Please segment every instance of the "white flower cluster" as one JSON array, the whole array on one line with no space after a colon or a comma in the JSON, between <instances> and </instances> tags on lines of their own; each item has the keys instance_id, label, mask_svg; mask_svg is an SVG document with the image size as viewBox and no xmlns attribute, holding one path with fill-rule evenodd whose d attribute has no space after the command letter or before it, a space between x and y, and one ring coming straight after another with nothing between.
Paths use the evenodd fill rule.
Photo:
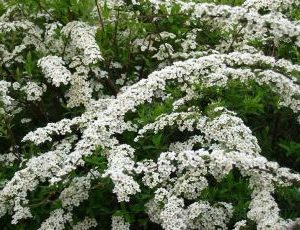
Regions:
<instances>
[{"instance_id":1,"label":"white flower cluster","mask_svg":"<svg viewBox=\"0 0 300 230\"><path fill-rule=\"evenodd\" d=\"M160 45L158 52L154 55L153 54L153 58L155 58L160 61L167 59L167 58L171 58L173 54L174 50L172 46L168 43L163 43L165 44Z\"/></svg>"},{"instance_id":2,"label":"white flower cluster","mask_svg":"<svg viewBox=\"0 0 300 230\"><path fill-rule=\"evenodd\" d=\"M36 189L40 182L46 181L47 177L51 181L56 181L55 175L58 176L64 160L63 159L67 157L66 154L71 148L71 144L67 140L59 145L57 145L55 150L46 153L39 157L33 157L26 163L26 167L16 172L14 176L11 180L7 182L6 186L1 190L0 195L1 208L0 209L0 216L3 216L9 210L14 209L13 223L17 223L18 220L31 216L30 211L28 207L24 207L24 205L28 204L27 193ZM54 164L56 169L57 170L53 170Z\"/></svg>"},{"instance_id":3,"label":"white flower cluster","mask_svg":"<svg viewBox=\"0 0 300 230\"><path fill-rule=\"evenodd\" d=\"M104 177L109 176L113 182L115 186L113 192L116 193L119 202L125 201L129 201L129 197L141 191L138 183L133 179L132 175L135 163L133 159L134 154L134 150L130 146L124 145L120 145L111 149L108 154L108 167L103 176Z\"/></svg>"},{"instance_id":4,"label":"white flower cluster","mask_svg":"<svg viewBox=\"0 0 300 230\"><path fill-rule=\"evenodd\" d=\"M40 101L43 94L46 90L47 89L46 85L39 86L37 83L33 82L26 82L26 85L21 88L21 90L25 92L27 96L27 100L30 101Z\"/></svg>"},{"instance_id":5,"label":"white flower cluster","mask_svg":"<svg viewBox=\"0 0 300 230\"><path fill-rule=\"evenodd\" d=\"M143 39L135 39L132 43L133 46L137 47L143 52L148 51L146 50L153 51L157 50L153 45L153 41L151 40L151 36L149 36Z\"/></svg>"},{"instance_id":6,"label":"white flower cluster","mask_svg":"<svg viewBox=\"0 0 300 230\"><path fill-rule=\"evenodd\" d=\"M163 209L161 207L160 203L155 200L151 200L147 205L146 204L148 213L152 221L162 225L164 229L172 230L189 229L206 229L211 230L219 228L223 229L227 229L226 225L229 221L232 215L233 211L232 205L222 202L217 203L213 206L209 204L209 202L204 201L194 202L184 209L184 200L178 198L174 196L169 196Z\"/></svg>"},{"instance_id":7,"label":"white flower cluster","mask_svg":"<svg viewBox=\"0 0 300 230\"><path fill-rule=\"evenodd\" d=\"M219 225L217 221L224 222L219 224L226 229L226 223L232 214L231 208L229 204L223 204L229 212L227 215L223 213L219 213L215 210L211 212L205 209L205 213L211 217L206 217L195 212L194 208L198 207L199 203L195 203L188 207L187 210L192 209L191 214L196 217L186 217L182 198L178 198L181 194L190 192L192 187L185 184L190 181L196 185L193 190L194 196L183 196L189 199L195 199L200 193L202 189L208 186L207 182L201 185L203 179L206 174L211 174L218 179L223 178L232 168L233 164L240 169L244 176L249 175L253 180L254 186L258 186L253 193L254 198L250 205L250 210L248 213L248 218L258 223L259 229L264 229L268 226L278 225L278 227L295 224L290 220L284 220L279 217L279 210L275 201L271 194L274 188L271 184L267 183L268 178L280 177L279 173L274 177L273 171L276 175L275 171L280 172L280 170L276 164L269 162L263 157L252 157L250 155L239 152L229 152L227 153L216 146L211 145L212 152L201 149L196 151L186 151L178 153L173 152L167 153L162 153L159 158L157 164L151 163L147 161L140 167L146 174L143 180L145 184L150 187L158 187L155 193L155 201L148 203L148 213L153 221L157 223L162 223L166 222L166 227L162 224L165 229L179 229L186 229L188 224L191 229L197 229L197 226L205 226L205 229L214 229L214 225ZM166 203L165 210L161 208L160 202ZM294 176L290 173L290 179L293 180ZM264 179L262 172L267 172ZM267 196L264 200L260 195ZM176 173L178 177L170 176ZM198 214L202 217L197 220ZM182 177L181 172L185 172ZM199 175L194 178L193 175ZM193 223L194 228L190 226ZM167 210L172 207L171 211ZM258 174L261 169L262 171Z\"/></svg>"},{"instance_id":8,"label":"white flower cluster","mask_svg":"<svg viewBox=\"0 0 300 230\"><path fill-rule=\"evenodd\" d=\"M10 32L11 33L17 32L21 31L23 36L22 42L14 47L13 51L9 51L9 48L5 47L2 43L0 47L0 52L4 54L1 55L0 63L8 67L14 63L23 63L24 59L22 53L28 46L32 45L36 48L40 50L45 50L44 44L41 42L41 38L42 30L37 26L33 23L27 20L8 21L10 16L11 11L7 15L3 14L0 20L0 33L8 37Z\"/></svg>"},{"instance_id":9,"label":"white flower cluster","mask_svg":"<svg viewBox=\"0 0 300 230\"><path fill-rule=\"evenodd\" d=\"M13 110L14 106L14 99L10 96L9 95L9 88L11 87L11 83L7 82L8 81L1 80L0 83L0 95L1 107L0 113L3 114L7 113Z\"/></svg>"},{"instance_id":10,"label":"white flower cluster","mask_svg":"<svg viewBox=\"0 0 300 230\"><path fill-rule=\"evenodd\" d=\"M257 10L264 9L262 10L280 11L285 10L294 6L299 6L300 3L299 0L247 0L243 3L243 7L249 8L253 8Z\"/></svg>"},{"instance_id":11,"label":"white flower cluster","mask_svg":"<svg viewBox=\"0 0 300 230\"><path fill-rule=\"evenodd\" d=\"M191 112L185 113L172 113L171 115L167 115L159 117L157 119L154 123L150 123L146 125L146 126L139 130L139 135L143 135L146 131L152 130L156 133L167 126L177 126L180 131L188 130L189 131L200 130L208 141L214 140L218 140L220 143L224 143L225 146L230 149L235 149L241 151L246 151L255 154L259 153L260 148L255 137L253 137L251 131L248 127L244 125L242 120L226 111L216 118L210 121L208 117L202 116L196 113ZM141 137L139 136L135 139L137 140Z\"/></svg>"},{"instance_id":12,"label":"white flower cluster","mask_svg":"<svg viewBox=\"0 0 300 230\"><path fill-rule=\"evenodd\" d=\"M29 132L23 139L23 141L31 141L38 145L46 141L50 141L52 140L51 135L56 134L60 135L64 135L71 132L71 127L74 125L79 124L84 121L78 117L77 118L71 119L63 119L60 121L56 123L48 123L46 127L42 128L38 128L37 130L33 132Z\"/></svg>"},{"instance_id":13,"label":"white flower cluster","mask_svg":"<svg viewBox=\"0 0 300 230\"><path fill-rule=\"evenodd\" d=\"M247 217L257 223L257 228L260 229L292 229L296 226L298 225L298 221L286 220L282 219L279 214L279 208L275 200L270 194L268 191L262 191L255 195L250 204L250 210L248 213Z\"/></svg>"},{"instance_id":14,"label":"white flower cluster","mask_svg":"<svg viewBox=\"0 0 300 230\"><path fill-rule=\"evenodd\" d=\"M123 6L125 3L123 0L114 0L108 1L102 0L98 0L99 4L103 5L106 4L108 5L106 6L110 9L114 9L114 8Z\"/></svg>"},{"instance_id":15,"label":"white flower cluster","mask_svg":"<svg viewBox=\"0 0 300 230\"><path fill-rule=\"evenodd\" d=\"M44 52L47 53L50 51L52 52L50 53L54 53L58 54L61 53L63 54L64 47L65 45L62 39L57 37L57 31L59 31L61 29L62 25L60 22L54 22L45 25L44 41L43 42L48 49L52 49L47 52L47 51Z\"/></svg>"},{"instance_id":16,"label":"white flower cluster","mask_svg":"<svg viewBox=\"0 0 300 230\"><path fill-rule=\"evenodd\" d=\"M191 229L197 229L201 228L211 230L221 227L222 229L226 229L227 228L227 224L229 221L233 213L233 209L232 205L229 204L224 202L219 202L217 203L213 206L209 204L210 203L203 201L199 201L201 202L196 202L189 206L187 210L189 219L191 220L189 225Z\"/></svg>"},{"instance_id":17,"label":"white flower cluster","mask_svg":"<svg viewBox=\"0 0 300 230\"><path fill-rule=\"evenodd\" d=\"M82 57L82 61L84 65L88 65L97 63L99 61L103 60L100 50L96 42L95 38L96 28L90 26L85 23L77 21L74 21L69 23L62 29L62 33L66 35L64 36L70 37L71 41L68 47L68 52L70 52L73 54L77 52L77 50L83 53Z\"/></svg>"},{"instance_id":18,"label":"white flower cluster","mask_svg":"<svg viewBox=\"0 0 300 230\"><path fill-rule=\"evenodd\" d=\"M1 164L5 165L9 165L12 166L14 161L18 159L17 158L16 155L11 152L8 153L4 154L1 154L0 156L0 160Z\"/></svg>"},{"instance_id":19,"label":"white flower cluster","mask_svg":"<svg viewBox=\"0 0 300 230\"><path fill-rule=\"evenodd\" d=\"M111 229L114 230L129 230L130 228L130 227L129 223L125 222L124 218L120 216L112 216L112 224Z\"/></svg>"},{"instance_id":20,"label":"white flower cluster","mask_svg":"<svg viewBox=\"0 0 300 230\"><path fill-rule=\"evenodd\" d=\"M261 1L252 0L244 2L245 6L237 7L233 7L226 5L218 5L211 3L196 3L192 1L179 1L181 0L175 2L180 6L181 13L191 15L191 20L201 20L204 22L208 22L215 27L221 28L224 32L238 29L238 36L228 39L220 46L220 50L224 50L226 51L234 46L235 47L244 46L249 41L255 39L259 39L263 41L272 40L276 43L283 41L291 42L295 40L294 44L298 46L300 45L300 28L298 23L287 19L284 15L278 12L275 12L271 9L282 9L291 7L300 3L297 1L281 0ZM153 1L155 5L162 5L171 11L172 5L169 1ZM272 10L269 14L262 15L257 11L265 6ZM259 7L250 7L256 5Z\"/></svg>"},{"instance_id":21,"label":"white flower cluster","mask_svg":"<svg viewBox=\"0 0 300 230\"><path fill-rule=\"evenodd\" d=\"M95 172L93 174L91 173L84 177L76 177L71 181L70 185L63 190L60 195L59 198L62 202L62 206L66 209L71 210L75 207L79 206L82 201L88 199L89 195L89 191L91 187L91 180L93 179L97 179L99 173Z\"/></svg>"},{"instance_id":22,"label":"white flower cluster","mask_svg":"<svg viewBox=\"0 0 300 230\"><path fill-rule=\"evenodd\" d=\"M87 217L82 221L80 222L75 225L73 225L73 230L87 230L91 228L99 226L98 225L98 224L96 220L92 218Z\"/></svg>"},{"instance_id":23,"label":"white flower cluster","mask_svg":"<svg viewBox=\"0 0 300 230\"><path fill-rule=\"evenodd\" d=\"M64 225L67 223L72 221L72 217L70 213L66 213L61 209L57 209L52 212L51 213L48 219L45 220L40 227L39 230L47 230L52 229L61 230L65 229Z\"/></svg>"},{"instance_id":24,"label":"white flower cluster","mask_svg":"<svg viewBox=\"0 0 300 230\"><path fill-rule=\"evenodd\" d=\"M71 72L63 65L65 64L61 57L55 56L47 56L42 58L38 61L38 65L42 70L48 82L53 84L54 86L59 87L61 84L66 85L68 84L71 78Z\"/></svg>"},{"instance_id":25,"label":"white flower cluster","mask_svg":"<svg viewBox=\"0 0 300 230\"><path fill-rule=\"evenodd\" d=\"M91 101L92 95L93 90L90 85L90 83L87 79L88 73L88 69L83 67L81 68L77 68L77 70L72 76L70 83L70 87L65 96L69 99L68 100L67 106L71 108L74 107L82 105L80 104L86 105Z\"/></svg>"},{"instance_id":26,"label":"white flower cluster","mask_svg":"<svg viewBox=\"0 0 300 230\"><path fill-rule=\"evenodd\" d=\"M20 86L20 84L16 82L14 83L9 82L4 80L0 80L0 115L4 115L5 118L6 116L6 120L9 117L14 117L14 116L22 111L22 107L18 106L19 105L18 101L14 99L11 95L13 90L18 90Z\"/></svg>"}]
</instances>

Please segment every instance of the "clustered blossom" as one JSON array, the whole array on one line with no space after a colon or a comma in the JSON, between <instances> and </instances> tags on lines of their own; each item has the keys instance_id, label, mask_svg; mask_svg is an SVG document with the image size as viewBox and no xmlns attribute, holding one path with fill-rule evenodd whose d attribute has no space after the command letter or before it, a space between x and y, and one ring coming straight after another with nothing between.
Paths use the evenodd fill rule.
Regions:
<instances>
[{"instance_id":1,"label":"clustered blossom","mask_svg":"<svg viewBox=\"0 0 300 230\"><path fill-rule=\"evenodd\" d=\"M200 202L196 202L189 206L187 212L188 210L188 216L191 221L190 226L190 228L195 229L199 229L199 225L205 229L215 229L216 227L220 227L226 230L226 226L230 219L233 213L233 209L232 205L224 202L218 202L214 205L213 206L208 203L209 202L203 201L205 202L201 201Z\"/></svg>"},{"instance_id":2,"label":"clustered blossom","mask_svg":"<svg viewBox=\"0 0 300 230\"><path fill-rule=\"evenodd\" d=\"M72 76L70 83L70 87L66 94L66 96L68 99L67 106L71 108L73 107L80 106L81 104L85 105L89 103L92 97L92 94L93 90L91 87L90 83L87 79L88 74L88 70L85 68L78 68L79 70L75 72Z\"/></svg>"},{"instance_id":3,"label":"clustered blossom","mask_svg":"<svg viewBox=\"0 0 300 230\"><path fill-rule=\"evenodd\" d=\"M108 177L113 184L112 192L119 203L130 203L132 197L148 189L153 195L144 206L151 221L168 230L193 229L226 229L233 215L234 205L228 202L209 202L201 198L201 193L210 186L209 177L220 183L234 169L238 170L243 178L248 178L251 194L246 219L235 222L235 229L242 229L250 221L254 222L259 230L288 229L300 226L300 219L282 219L274 194L279 187L300 186L300 174L264 157L257 139L236 112L220 106L203 110L195 106L185 107L191 102L202 97L201 89L220 88L227 89L231 82L237 81L247 87L249 82L254 82L259 86L266 86L279 97L278 108L285 107L295 113L300 123L300 88L299 81L300 67L290 61L267 56L247 43L254 39L270 40L276 44L282 41L292 42L300 46L300 24L289 20L281 12L295 5L298 1L275 0L267 1L246 0L242 6L236 7L188 1L171 1L149 0L157 13L162 5L169 14L173 4L180 6L180 13L189 15L191 21L197 19L228 31L240 26L239 34L218 44L214 50L197 51L197 36L201 29L193 29L178 39L176 34L165 31L156 36L148 35L144 38L136 38L131 44L143 52L155 52L151 57L161 62L157 69L146 78L122 88L115 97L106 96L94 98L92 94L105 86L90 79L91 72L102 80L110 78L108 72L93 66L103 59L95 37L98 28L79 21L72 21L63 26L59 23L47 24L44 43L56 51L57 56L53 56L41 42L41 30L28 22L23 25L19 22L7 23L4 16L0 22L0 31L7 33L18 30L29 31L23 43L10 52L0 45L0 50L6 57L2 64L8 65L15 58L17 63L23 61L22 55L35 31L38 30L36 48L44 53L37 63L46 81L55 87L68 86L65 95L67 99L66 106L70 108L83 105L85 110L81 115L51 123L30 132L22 138L22 142L31 142L36 145L53 143L48 150L23 161L19 170L3 184L3 188L0 192L0 216L12 215L12 225L33 216L29 207L30 195L43 183L63 186L58 197L62 206L51 212L39 229L64 229L67 224L78 230L98 227L97 220L88 216L74 224L72 217L74 209L88 199L94 183ZM0 80L0 93L1 115L15 111L16 103L10 94L10 90L25 92L27 101L40 101L46 89L45 85L29 81L24 84ZM165 132L169 127L188 136L186 140L169 142L166 150L160 151L156 157L138 160L136 147L150 136ZM128 119L127 115L135 114L139 106L157 101L163 103L173 99L171 111L163 113L147 124ZM101 156L108 160L101 174L96 166L83 174L77 175L76 170L86 166L85 158L93 156L97 148L102 148ZM111 226L112 230L128 230L131 226L122 215L111 215ZM0 156L0 162L9 165L17 159L12 152ZM134 134L132 146L118 136L128 131ZM109 9L126 5L124 1L107 1ZM60 30L67 40L66 45L62 39L55 39L55 30ZM168 92L169 86L176 86L181 96ZM111 61L112 68L122 70L122 63ZM122 75L116 83L121 86L125 84L126 75ZM180 51L166 41L176 39ZM259 13L261 9L271 11L264 14ZM142 3L132 1L136 6ZM184 61L172 62L178 58ZM143 67L135 66L137 71ZM107 2L97 1L101 5ZM64 53L60 56L61 48Z\"/></svg>"},{"instance_id":4,"label":"clustered blossom","mask_svg":"<svg viewBox=\"0 0 300 230\"><path fill-rule=\"evenodd\" d=\"M8 152L10 153L2 154L0 156L0 160L1 164L5 165L9 165L12 166L14 161L18 159L16 155L12 152Z\"/></svg>"},{"instance_id":5,"label":"clustered blossom","mask_svg":"<svg viewBox=\"0 0 300 230\"><path fill-rule=\"evenodd\" d=\"M204 133L206 139L210 141L211 140L217 140L220 142L225 144L227 148L240 150L241 151L246 151L250 153L258 153L260 150L256 138L253 137L250 129L243 124L242 120L228 112L224 112L218 117L209 122L209 117L202 116L194 112L189 112L187 113L173 113L169 115L159 117L154 123L150 123L146 125L146 126L139 130L139 135L142 135L149 130L153 129L154 133L157 133L159 129L162 129L166 126L171 126L176 125L180 131L188 130L189 131L193 131L197 129ZM141 137L139 136L135 139L137 140ZM198 119L192 117L200 117ZM243 141L246 139L248 141ZM215 132L218 130L219 132Z\"/></svg>"},{"instance_id":6,"label":"clustered blossom","mask_svg":"<svg viewBox=\"0 0 300 230\"><path fill-rule=\"evenodd\" d=\"M166 202L167 202L163 209L158 201L152 199L147 205L147 211L152 221L156 223L161 224L164 229L172 229L176 230L185 229L210 229L212 230L221 227L222 229L226 229L226 225L229 221L231 217L233 212L233 208L230 204L223 202L219 202L214 205L210 205L209 202L204 201L194 202L184 209L184 200L178 198L174 196L170 196Z\"/></svg>"},{"instance_id":7,"label":"clustered blossom","mask_svg":"<svg viewBox=\"0 0 300 230\"><path fill-rule=\"evenodd\" d=\"M300 28L298 23L287 19L284 15L278 12L271 11L270 13L262 15L257 11L267 5L267 8L272 10L278 8L282 9L291 7L300 3L297 1L274 0L270 1L254 1L250 0L245 2L243 6L237 6L233 7L226 5L218 5L211 3L197 3L190 1L175 1L180 7L182 13L189 15L191 15L191 20L201 20L205 22L210 22L214 27L221 28L224 32L236 29L238 30L237 37L233 37L226 40L218 47L222 51L228 51L233 45L236 49L240 49L243 47L247 47L247 42L252 40L259 39L263 41L271 40L276 43L283 41L291 42L295 39L294 45L300 46ZM172 4L168 1L150 1L156 6L158 2L158 5L163 5L171 11ZM259 7L250 7L256 5Z\"/></svg>"},{"instance_id":8,"label":"clustered blossom","mask_svg":"<svg viewBox=\"0 0 300 230\"><path fill-rule=\"evenodd\" d=\"M62 32L68 37L70 37L71 41L71 42L68 48L72 50L72 52L76 52L76 48L77 49L83 53L82 57L82 61L84 65L94 64L98 62L99 61L103 60L100 50L96 42L95 38L96 28L90 26L85 23L77 21L75 21L68 23L62 30Z\"/></svg>"},{"instance_id":9,"label":"clustered blossom","mask_svg":"<svg viewBox=\"0 0 300 230\"><path fill-rule=\"evenodd\" d=\"M68 151L70 151L71 145L67 140L59 145L57 145L55 150L49 152L44 154L40 157L34 157L29 160L26 164L26 168L23 169L15 173L13 179L7 182L5 187L1 191L0 198L0 202L4 205L1 205L0 212L0 216L2 216L9 210L13 208L14 212L13 218L13 222L17 224L17 220L31 216L30 212L28 207L24 207L23 205L29 202L27 198L27 192L34 191L38 185L40 181L46 181L47 178L53 180L51 181L56 181L55 174L59 173L62 166L63 158L65 158ZM56 170L50 169L56 164ZM43 165L42 162L46 163L47 166Z\"/></svg>"},{"instance_id":10,"label":"clustered blossom","mask_svg":"<svg viewBox=\"0 0 300 230\"><path fill-rule=\"evenodd\" d=\"M18 101L14 99L11 95L11 93L14 89L15 90L19 89L19 84L17 84L5 81L6 80L0 80L0 115L4 115L4 117L14 117L14 116L22 111L22 107L19 107L18 105Z\"/></svg>"},{"instance_id":11,"label":"clustered blossom","mask_svg":"<svg viewBox=\"0 0 300 230\"><path fill-rule=\"evenodd\" d=\"M68 84L71 78L71 72L63 65L65 64L61 57L55 56L48 56L41 58L38 63L38 66L41 67L42 71L44 74L48 82L53 84L54 86L59 87L61 84L66 85Z\"/></svg>"},{"instance_id":12,"label":"clustered blossom","mask_svg":"<svg viewBox=\"0 0 300 230\"><path fill-rule=\"evenodd\" d=\"M33 23L27 20L23 20L9 21L10 13L13 13L8 11L8 15L4 14L0 19L0 32L4 34L8 37L10 33L16 32L16 31L20 32L21 31L23 35L22 43L15 46L13 50L9 51L4 45L0 44L0 53L2 53L0 61L1 64L7 67L11 66L14 63L24 63L24 58L22 55L25 50L30 46L34 46L37 50L45 50L44 44L42 42L41 36L43 31L37 26Z\"/></svg>"},{"instance_id":13,"label":"clustered blossom","mask_svg":"<svg viewBox=\"0 0 300 230\"><path fill-rule=\"evenodd\" d=\"M50 214L49 218L44 221L40 227L39 230L45 230L52 229L63 230L66 223L71 222L72 218L71 214L70 213L66 213L61 209L57 209L50 213Z\"/></svg>"},{"instance_id":14,"label":"clustered blossom","mask_svg":"<svg viewBox=\"0 0 300 230\"><path fill-rule=\"evenodd\" d=\"M7 82L3 80L1 80L0 83L0 93L1 105L4 107L0 110L2 114L11 110L12 110L13 106L14 100L10 95L9 97L9 88L11 87L11 83Z\"/></svg>"},{"instance_id":15,"label":"clustered blossom","mask_svg":"<svg viewBox=\"0 0 300 230\"><path fill-rule=\"evenodd\" d=\"M120 216L112 216L112 224L111 229L114 230L129 230L130 228L130 227L129 223L125 222L124 218Z\"/></svg>"},{"instance_id":16,"label":"clustered blossom","mask_svg":"<svg viewBox=\"0 0 300 230\"><path fill-rule=\"evenodd\" d=\"M27 100L30 101L40 101L43 94L46 90L46 85L39 86L37 83L33 82L27 82L26 85L21 88L21 90L25 92L27 97Z\"/></svg>"},{"instance_id":17,"label":"clustered blossom","mask_svg":"<svg viewBox=\"0 0 300 230\"><path fill-rule=\"evenodd\" d=\"M109 176L113 182L115 186L113 192L116 193L119 202L125 201L129 201L129 196L141 191L139 185L133 178L131 174L134 168L135 163L133 159L134 150L129 146L125 145L121 145L111 149L108 154L108 167L103 176Z\"/></svg>"},{"instance_id":18,"label":"clustered blossom","mask_svg":"<svg viewBox=\"0 0 300 230\"><path fill-rule=\"evenodd\" d=\"M160 61L161 61L168 58L172 56L174 52L174 50L172 46L173 45L171 45L167 43L160 45L159 50L153 57L154 58L155 58Z\"/></svg>"},{"instance_id":19,"label":"clustered blossom","mask_svg":"<svg viewBox=\"0 0 300 230\"><path fill-rule=\"evenodd\" d=\"M48 123L46 127L35 130L35 132L29 132L24 138L23 136L23 141L31 141L38 145L46 141L50 141L52 140L51 135L55 134L64 135L71 132L71 127L74 125L79 124L84 121L78 117L77 117L73 119L63 119L60 121L56 123Z\"/></svg>"},{"instance_id":20,"label":"clustered blossom","mask_svg":"<svg viewBox=\"0 0 300 230\"><path fill-rule=\"evenodd\" d=\"M73 224L73 230L86 230L90 229L94 227L97 227L98 225L96 220L92 218L87 217L82 221L80 222L75 224L74 226Z\"/></svg>"},{"instance_id":21,"label":"clustered blossom","mask_svg":"<svg viewBox=\"0 0 300 230\"><path fill-rule=\"evenodd\" d=\"M79 206L82 201L88 199L89 195L89 191L91 187L91 180L93 179L97 179L99 173L96 170L93 174L91 173L84 177L76 177L71 181L70 185L63 190L60 195L59 199L61 200L62 204L63 207L69 209L67 210L72 210L74 206L75 207Z\"/></svg>"},{"instance_id":22,"label":"clustered blossom","mask_svg":"<svg viewBox=\"0 0 300 230\"><path fill-rule=\"evenodd\" d=\"M264 10L281 11L285 10L294 6L299 6L299 0L272 0L271 2L268 0L246 0L243 4L244 7L249 8L253 8L257 10L261 10L260 9Z\"/></svg>"}]
</instances>

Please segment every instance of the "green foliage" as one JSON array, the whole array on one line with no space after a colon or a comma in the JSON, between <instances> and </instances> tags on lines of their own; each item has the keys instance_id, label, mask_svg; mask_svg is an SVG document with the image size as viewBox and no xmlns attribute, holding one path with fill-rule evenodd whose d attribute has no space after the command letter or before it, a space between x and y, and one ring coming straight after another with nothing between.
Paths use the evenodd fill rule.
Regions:
<instances>
[{"instance_id":1,"label":"green foliage","mask_svg":"<svg viewBox=\"0 0 300 230\"><path fill-rule=\"evenodd\" d=\"M299 142L289 141L284 141L279 144L279 145L282 149L286 151L286 155L287 157L291 157L293 159L298 163L300 162L300 144Z\"/></svg>"},{"instance_id":2,"label":"green foliage","mask_svg":"<svg viewBox=\"0 0 300 230\"><path fill-rule=\"evenodd\" d=\"M277 191L275 195L275 197L279 205L280 211L283 218L295 218L299 215L300 209L300 193L299 189L292 187L288 187L286 188L282 188Z\"/></svg>"},{"instance_id":3,"label":"green foliage","mask_svg":"<svg viewBox=\"0 0 300 230\"><path fill-rule=\"evenodd\" d=\"M230 224L229 229L233 228L233 224L239 221L247 218L247 212L249 204L250 197L251 195L251 191L248 186L248 182L242 178L238 171L233 171L226 176L220 183L211 178L210 183L210 187L204 190L201 194L200 199L205 199L212 203L220 202L224 202L233 203L234 207L233 217L231 221L231 226ZM252 228L253 230L256 228Z\"/></svg>"}]
</instances>

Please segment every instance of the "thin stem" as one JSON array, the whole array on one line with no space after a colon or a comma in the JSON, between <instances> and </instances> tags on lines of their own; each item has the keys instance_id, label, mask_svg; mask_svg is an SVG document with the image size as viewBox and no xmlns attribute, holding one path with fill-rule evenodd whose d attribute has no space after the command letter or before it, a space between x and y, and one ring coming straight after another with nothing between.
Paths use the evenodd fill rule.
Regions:
<instances>
[{"instance_id":1,"label":"thin stem","mask_svg":"<svg viewBox=\"0 0 300 230\"><path fill-rule=\"evenodd\" d=\"M54 15L47 10L41 3L40 0L37 0L37 3L40 9L44 11L51 17L55 20L57 19Z\"/></svg>"},{"instance_id":2,"label":"thin stem","mask_svg":"<svg viewBox=\"0 0 300 230\"><path fill-rule=\"evenodd\" d=\"M104 32L104 23L103 19L101 15L101 10L102 12L101 6L99 5L97 0L95 0L95 3L97 10L99 18L99 22L101 26L102 32Z\"/></svg>"},{"instance_id":3,"label":"thin stem","mask_svg":"<svg viewBox=\"0 0 300 230\"><path fill-rule=\"evenodd\" d=\"M10 118L8 116L4 116L4 120L7 131L7 134L9 138L11 143L12 151L13 155L21 162L21 158L19 154L18 153L16 140L13 132L11 128L10 122Z\"/></svg>"},{"instance_id":4,"label":"thin stem","mask_svg":"<svg viewBox=\"0 0 300 230\"><path fill-rule=\"evenodd\" d=\"M240 29L234 34L231 42L227 50L227 52L230 52L234 44L240 33L244 27L243 24Z\"/></svg>"}]
</instances>

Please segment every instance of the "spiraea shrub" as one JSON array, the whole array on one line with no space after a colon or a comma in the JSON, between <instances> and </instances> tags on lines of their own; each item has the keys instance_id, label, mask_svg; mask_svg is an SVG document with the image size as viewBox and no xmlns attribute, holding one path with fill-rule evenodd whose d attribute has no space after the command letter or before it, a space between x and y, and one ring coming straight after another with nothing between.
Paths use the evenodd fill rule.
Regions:
<instances>
[{"instance_id":1,"label":"spiraea shrub","mask_svg":"<svg viewBox=\"0 0 300 230\"><path fill-rule=\"evenodd\" d=\"M300 22L300 0L139 0L0 0L0 212L0 229L76 229L165 229L169 230L196 229L275 230L300 229Z\"/></svg>"}]
</instances>

